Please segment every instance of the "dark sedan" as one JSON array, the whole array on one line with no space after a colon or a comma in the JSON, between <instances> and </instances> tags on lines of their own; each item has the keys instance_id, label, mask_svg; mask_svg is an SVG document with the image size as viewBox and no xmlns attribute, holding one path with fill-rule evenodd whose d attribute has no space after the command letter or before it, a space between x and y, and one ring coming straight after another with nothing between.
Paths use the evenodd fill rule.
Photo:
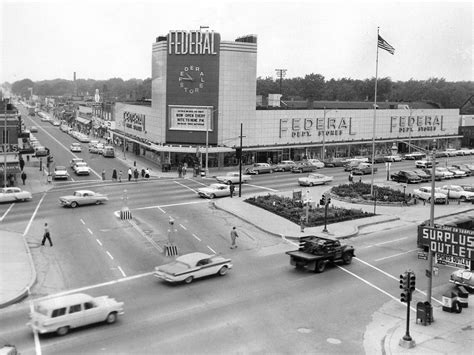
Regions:
<instances>
[{"instance_id":1,"label":"dark sedan","mask_svg":"<svg viewBox=\"0 0 474 355\"><path fill-rule=\"evenodd\" d=\"M372 172L372 165L368 163L361 163L356 167L352 169L352 174L355 175L362 175L371 174ZM373 170L374 174L377 172L377 168L373 166Z\"/></svg>"},{"instance_id":2,"label":"dark sedan","mask_svg":"<svg viewBox=\"0 0 474 355\"><path fill-rule=\"evenodd\" d=\"M315 165L310 164L306 162L300 162L302 163L297 163L296 165L292 167L291 171L294 173L312 172L318 169L317 168Z\"/></svg>"},{"instance_id":3,"label":"dark sedan","mask_svg":"<svg viewBox=\"0 0 474 355\"><path fill-rule=\"evenodd\" d=\"M403 170L398 172L391 175L391 180L398 182L407 183L420 183L421 179L418 175L411 171L407 171Z\"/></svg>"},{"instance_id":4,"label":"dark sedan","mask_svg":"<svg viewBox=\"0 0 474 355\"><path fill-rule=\"evenodd\" d=\"M426 182L431 180L431 175L426 173L425 171L421 170L416 170L411 172L419 176L422 182Z\"/></svg>"}]
</instances>

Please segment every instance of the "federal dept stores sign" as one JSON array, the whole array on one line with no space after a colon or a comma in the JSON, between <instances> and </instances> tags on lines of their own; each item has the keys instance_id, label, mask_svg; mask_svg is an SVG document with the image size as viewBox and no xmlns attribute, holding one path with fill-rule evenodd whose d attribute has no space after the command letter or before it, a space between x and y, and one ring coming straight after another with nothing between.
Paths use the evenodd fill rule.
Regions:
<instances>
[{"instance_id":1,"label":"federal dept stores sign","mask_svg":"<svg viewBox=\"0 0 474 355\"><path fill-rule=\"evenodd\" d=\"M471 266L474 258L474 231L465 229L447 226L443 226L442 228L437 228L426 226L419 226L418 231L418 244L429 247L430 251L435 252L438 260L443 264L454 265L461 267Z\"/></svg>"}]
</instances>

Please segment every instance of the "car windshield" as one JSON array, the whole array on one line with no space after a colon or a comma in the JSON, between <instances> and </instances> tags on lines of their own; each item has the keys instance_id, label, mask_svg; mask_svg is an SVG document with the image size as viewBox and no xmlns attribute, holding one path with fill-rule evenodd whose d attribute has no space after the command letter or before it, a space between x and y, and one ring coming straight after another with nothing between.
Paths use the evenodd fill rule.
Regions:
<instances>
[{"instance_id":1,"label":"car windshield","mask_svg":"<svg viewBox=\"0 0 474 355\"><path fill-rule=\"evenodd\" d=\"M63 166L57 166L55 169L55 171L65 170L67 169Z\"/></svg>"}]
</instances>

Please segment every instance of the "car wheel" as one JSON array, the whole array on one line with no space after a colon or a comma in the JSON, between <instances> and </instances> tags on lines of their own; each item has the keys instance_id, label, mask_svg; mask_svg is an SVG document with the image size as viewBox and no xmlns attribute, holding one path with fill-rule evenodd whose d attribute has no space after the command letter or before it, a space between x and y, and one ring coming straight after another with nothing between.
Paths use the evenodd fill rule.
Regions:
<instances>
[{"instance_id":1,"label":"car wheel","mask_svg":"<svg viewBox=\"0 0 474 355\"><path fill-rule=\"evenodd\" d=\"M211 194L210 197L210 199L214 199L216 197L215 194Z\"/></svg>"},{"instance_id":2,"label":"car wheel","mask_svg":"<svg viewBox=\"0 0 474 355\"><path fill-rule=\"evenodd\" d=\"M315 185L312 183L310 183L309 186L312 187Z\"/></svg>"},{"instance_id":3,"label":"car wheel","mask_svg":"<svg viewBox=\"0 0 474 355\"><path fill-rule=\"evenodd\" d=\"M220 268L218 272L218 273L220 276L224 276L227 272L228 271L228 267L226 266L224 266Z\"/></svg>"},{"instance_id":4,"label":"car wheel","mask_svg":"<svg viewBox=\"0 0 474 355\"><path fill-rule=\"evenodd\" d=\"M462 202L466 202L467 200L466 196L461 196L460 199Z\"/></svg>"},{"instance_id":5,"label":"car wheel","mask_svg":"<svg viewBox=\"0 0 474 355\"><path fill-rule=\"evenodd\" d=\"M323 260L319 260L321 261L318 261L315 269L315 272L320 273L324 272L324 271L326 267L327 261Z\"/></svg>"},{"instance_id":6,"label":"car wheel","mask_svg":"<svg viewBox=\"0 0 474 355\"><path fill-rule=\"evenodd\" d=\"M348 252L346 253L344 253L342 259L343 257L343 260L344 264L349 265L347 264L351 264L352 258L352 254Z\"/></svg>"},{"instance_id":7,"label":"car wheel","mask_svg":"<svg viewBox=\"0 0 474 355\"><path fill-rule=\"evenodd\" d=\"M75 201L74 201L69 205L73 208L76 208L78 205L79 204Z\"/></svg>"},{"instance_id":8,"label":"car wheel","mask_svg":"<svg viewBox=\"0 0 474 355\"><path fill-rule=\"evenodd\" d=\"M115 312L111 312L113 313L109 313L106 319L106 323L111 324L115 323L117 319L117 313Z\"/></svg>"},{"instance_id":9,"label":"car wheel","mask_svg":"<svg viewBox=\"0 0 474 355\"><path fill-rule=\"evenodd\" d=\"M257 171L256 169L255 174L258 175L259 173L258 169Z\"/></svg>"},{"instance_id":10,"label":"car wheel","mask_svg":"<svg viewBox=\"0 0 474 355\"><path fill-rule=\"evenodd\" d=\"M452 305L452 307L455 313L460 313L462 312L462 308L460 302L458 301L454 301Z\"/></svg>"},{"instance_id":11,"label":"car wheel","mask_svg":"<svg viewBox=\"0 0 474 355\"><path fill-rule=\"evenodd\" d=\"M190 284L193 280L193 276L188 276L190 277L188 277L183 281L187 284Z\"/></svg>"},{"instance_id":12,"label":"car wheel","mask_svg":"<svg viewBox=\"0 0 474 355\"><path fill-rule=\"evenodd\" d=\"M63 327L60 327L56 332L59 336L63 336L67 334L69 330L69 327L67 326Z\"/></svg>"},{"instance_id":13,"label":"car wheel","mask_svg":"<svg viewBox=\"0 0 474 355\"><path fill-rule=\"evenodd\" d=\"M102 202L100 200L96 200L95 204L98 205L100 205Z\"/></svg>"}]
</instances>

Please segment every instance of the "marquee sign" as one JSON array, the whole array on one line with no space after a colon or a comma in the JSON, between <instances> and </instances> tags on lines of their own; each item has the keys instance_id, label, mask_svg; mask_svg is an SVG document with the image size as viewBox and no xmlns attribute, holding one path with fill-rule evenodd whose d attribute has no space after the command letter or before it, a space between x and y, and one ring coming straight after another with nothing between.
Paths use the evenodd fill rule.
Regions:
<instances>
[{"instance_id":1,"label":"marquee sign","mask_svg":"<svg viewBox=\"0 0 474 355\"><path fill-rule=\"evenodd\" d=\"M203 107L195 106L169 106L169 130L205 131L208 129L210 133L213 131L212 118L212 107L202 106Z\"/></svg>"},{"instance_id":2,"label":"marquee sign","mask_svg":"<svg viewBox=\"0 0 474 355\"><path fill-rule=\"evenodd\" d=\"M124 125L126 128L135 130L140 132L145 131L145 122L146 116L147 115L138 113L125 111L123 113L123 119Z\"/></svg>"},{"instance_id":3,"label":"marquee sign","mask_svg":"<svg viewBox=\"0 0 474 355\"><path fill-rule=\"evenodd\" d=\"M418 244L429 247L430 251L441 254L445 254L457 258L470 260L474 260L474 231L450 226L443 226L443 228L437 228L426 226L419 226L418 231Z\"/></svg>"}]
</instances>

